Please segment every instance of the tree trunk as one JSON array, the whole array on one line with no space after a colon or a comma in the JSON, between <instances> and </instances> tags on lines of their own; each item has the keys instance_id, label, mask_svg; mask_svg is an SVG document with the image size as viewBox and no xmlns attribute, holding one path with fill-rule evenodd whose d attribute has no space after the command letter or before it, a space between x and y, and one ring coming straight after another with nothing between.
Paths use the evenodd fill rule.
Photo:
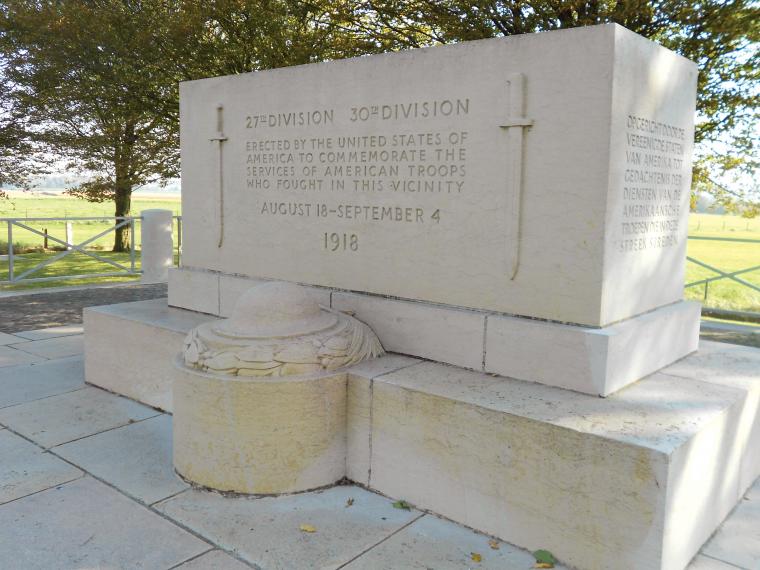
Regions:
<instances>
[{"instance_id":1,"label":"tree trunk","mask_svg":"<svg viewBox=\"0 0 760 570\"><path fill-rule=\"evenodd\" d=\"M121 224L124 220L118 218L129 216L131 208L131 197L134 181L132 176L133 170L134 146L136 142L134 121L127 121L124 126L123 138L114 150L115 198L115 225ZM130 250L130 224L115 229L113 252L125 252Z\"/></svg>"},{"instance_id":2,"label":"tree trunk","mask_svg":"<svg viewBox=\"0 0 760 570\"><path fill-rule=\"evenodd\" d=\"M117 225L123 221L118 217L124 217L129 216L131 207L131 198L132 186L117 179L115 197L115 215L117 218L114 223ZM112 252L125 252L130 250L130 225L128 224L116 229L113 248Z\"/></svg>"}]
</instances>

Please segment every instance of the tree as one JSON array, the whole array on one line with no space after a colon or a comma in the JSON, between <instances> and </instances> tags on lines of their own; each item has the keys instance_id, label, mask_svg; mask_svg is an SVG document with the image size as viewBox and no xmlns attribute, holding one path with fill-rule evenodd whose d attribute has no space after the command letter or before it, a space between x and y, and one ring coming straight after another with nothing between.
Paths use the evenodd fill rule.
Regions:
<instances>
[{"instance_id":1,"label":"tree","mask_svg":"<svg viewBox=\"0 0 760 570\"><path fill-rule=\"evenodd\" d=\"M95 1L91 2L10 0L0 7L0 52L5 54L5 84L12 86L6 99L12 103L14 116L26 118L28 139L39 145L47 162L64 160L68 169L93 175L90 180L69 189L69 193L94 201L115 200L115 216L129 216L132 190L141 184L178 175L178 115L177 81L182 78L182 69L171 59L172 49L178 51L192 21L183 16L176 3L158 0ZM126 226L116 230L113 251L125 251L129 246L129 230Z\"/></svg>"},{"instance_id":2,"label":"tree","mask_svg":"<svg viewBox=\"0 0 760 570\"><path fill-rule=\"evenodd\" d=\"M179 122L178 83L182 80L300 64L380 50L371 40L348 35L346 22L338 22L329 1L245 0L42 0L10 0L0 5L0 52L7 55L6 77L13 88L6 99L12 102L15 114L34 126L25 133L43 148L50 162L65 158L67 168L92 176L88 181L70 188L68 193L92 201L114 200L116 217L129 215L132 190L143 184L175 177L179 174ZM128 227L117 229L113 251L124 251L129 245Z\"/></svg>"},{"instance_id":3,"label":"tree","mask_svg":"<svg viewBox=\"0 0 760 570\"><path fill-rule=\"evenodd\" d=\"M698 120L694 138L698 146L697 169L710 170L713 174L739 170L751 173L758 169L758 127L760 95L760 8L755 0L703 0L693 3L673 0L409 0L358 0L342 4L357 31L395 47L414 47L614 22L670 48L697 63L700 70L698 89Z\"/></svg>"},{"instance_id":4,"label":"tree","mask_svg":"<svg viewBox=\"0 0 760 570\"><path fill-rule=\"evenodd\" d=\"M200 49L204 54L199 77L243 73L355 56L384 51L388 47L378 44L373 37L355 32L352 26L354 14L336 9L341 4L341 0L217 0L211 1L195 0L194 11L203 20L206 33L201 40Z\"/></svg>"},{"instance_id":5,"label":"tree","mask_svg":"<svg viewBox=\"0 0 760 570\"><path fill-rule=\"evenodd\" d=\"M8 95L11 89L3 74L4 64L0 58L0 199L8 197L1 187L8 185L17 186L27 186L31 169L29 161L31 150L29 143L25 135L22 118L14 115L12 106Z\"/></svg>"}]
</instances>

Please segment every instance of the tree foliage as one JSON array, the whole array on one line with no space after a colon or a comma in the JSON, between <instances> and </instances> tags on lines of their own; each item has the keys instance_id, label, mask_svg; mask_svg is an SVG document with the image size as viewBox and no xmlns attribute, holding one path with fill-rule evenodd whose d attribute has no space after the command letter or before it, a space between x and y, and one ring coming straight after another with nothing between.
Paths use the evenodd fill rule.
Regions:
<instances>
[{"instance_id":1,"label":"tree foliage","mask_svg":"<svg viewBox=\"0 0 760 570\"><path fill-rule=\"evenodd\" d=\"M132 188L141 184L177 175L178 120L176 82L183 77L169 56L184 34L183 19L174 17L179 7L171 2L107 1L82 2L13 0L5 3L0 18L0 48L6 59L5 83L11 86L15 115L27 117L27 138L41 147L48 162L63 161L67 170L92 174L90 181L69 189L72 194L94 201L115 200L115 216L129 215ZM128 231L126 227L116 231L114 251L123 251L128 245Z\"/></svg>"},{"instance_id":2,"label":"tree foliage","mask_svg":"<svg viewBox=\"0 0 760 570\"><path fill-rule=\"evenodd\" d=\"M491 0L359 0L350 6L357 28L367 35L398 47L416 47L614 22L677 52L697 63L700 69L698 110L702 116L695 136L697 142L714 139L739 127L738 142L745 149L750 143L749 121L758 119L757 105L760 100L756 82L760 77L760 7L752 0L707 0L689 4L680 0L529 0L525 1Z\"/></svg>"},{"instance_id":3,"label":"tree foliage","mask_svg":"<svg viewBox=\"0 0 760 570\"><path fill-rule=\"evenodd\" d=\"M24 187L28 185L30 176L33 170L31 157L33 153L25 133L23 117L16 116L9 94L10 86L2 80L2 59L0 59L0 198L7 197L2 186L9 186Z\"/></svg>"},{"instance_id":4,"label":"tree foliage","mask_svg":"<svg viewBox=\"0 0 760 570\"><path fill-rule=\"evenodd\" d=\"M200 39L203 60L201 76L234 74L357 56L384 50L371 37L355 33L353 29L355 13L350 10L340 10L341 2L334 0L295 1L291 0L196 0L185 5L193 4L196 14L203 22L206 31Z\"/></svg>"}]
</instances>

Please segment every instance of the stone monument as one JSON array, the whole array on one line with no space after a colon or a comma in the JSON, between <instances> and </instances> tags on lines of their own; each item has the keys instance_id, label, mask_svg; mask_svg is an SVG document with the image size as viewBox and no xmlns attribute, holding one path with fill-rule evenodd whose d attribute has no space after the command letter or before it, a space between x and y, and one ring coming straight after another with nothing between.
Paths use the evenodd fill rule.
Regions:
<instances>
[{"instance_id":1,"label":"stone monument","mask_svg":"<svg viewBox=\"0 0 760 570\"><path fill-rule=\"evenodd\" d=\"M682 301L697 69L693 63L618 26L612 25L485 41L190 82L181 84L184 242L183 267L171 275L169 305L226 317L239 294L260 279L284 280L320 287L335 308L351 310L372 326L388 349L470 368L604 396L696 350L699 307Z\"/></svg>"},{"instance_id":2,"label":"stone monument","mask_svg":"<svg viewBox=\"0 0 760 570\"><path fill-rule=\"evenodd\" d=\"M698 347L700 306L682 300L697 73L695 64L614 24L481 41L189 82L180 85L184 261L169 273L169 299L85 310L86 381L175 413L175 467L187 480L216 489L261 494L302 491L348 479L529 549L547 548L566 564L583 569L683 569L760 473L760 386L738 373L712 381L694 364L724 357L727 349L711 348L689 357ZM123 359L139 360L141 367L125 370ZM124 351L113 354L116 337Z\"/></svg>"}]
</instances>

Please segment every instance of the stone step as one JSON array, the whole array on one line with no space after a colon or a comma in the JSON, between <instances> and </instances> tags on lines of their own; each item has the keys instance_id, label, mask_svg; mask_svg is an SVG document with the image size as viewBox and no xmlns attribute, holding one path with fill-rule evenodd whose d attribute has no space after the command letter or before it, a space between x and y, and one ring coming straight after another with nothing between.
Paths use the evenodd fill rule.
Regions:
<instances>
[{"instance_id":1,"label":"stone step","mask_svg":"<svg viewBox=\"0 0 760 570\"><path fill-rule=\"evenodd\" d=\"M529 549L547 548L568 565L583 569L607 568L676 570L684 568L742 496L760 472L760 350L703 341L698 352L604 399L540 384L526 382L393 354L357 365L346 374L346 476L360 484ZM85 310L86 381L163 409L171 410L172 363L188 330L213 317L167 307L161 301L147 301ZM112 347L121 346L118 357Z\"/></svg>"},{"instance_id":2,"label":"stone step","mask_svg":"<svg viewBox=\"0 0 760 570\"><path fill-rule=\"evenodd\" d=\"M384 374L351 373L348 405L354 407L348 441L367 440L368 455L357 452L358 445L349 445L351 477L369 487L529 549L548 548L567 564L580 568L680 569L686 566L760 473L760 350L707 342L698 353L605 399L545 386L477 373L433 362L421 362Z\"/></svg>"},{"instance_id":3,"label":"stone step","mask_svg":"<svg viewBox=\"0 0 760 570\"><path fill-rule=\"evenodd\" d=\"M171 380L173 372L173 360L180 351L185 337L190 329L214 318L208 315L168 307L166 298L148 300L85 308L83 314L85 333L85 378L88 383L131 398L164 411L172 412Z\"/></svg>"}]
</instances>

